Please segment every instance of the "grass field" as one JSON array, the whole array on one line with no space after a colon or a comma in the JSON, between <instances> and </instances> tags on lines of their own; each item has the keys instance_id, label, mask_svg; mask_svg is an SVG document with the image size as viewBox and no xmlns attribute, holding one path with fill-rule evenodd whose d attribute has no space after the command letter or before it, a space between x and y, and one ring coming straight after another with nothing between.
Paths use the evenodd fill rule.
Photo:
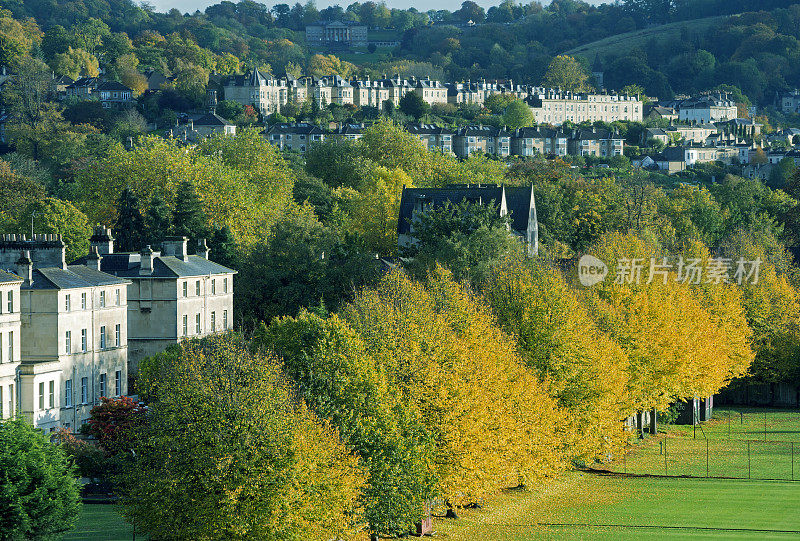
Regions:
<instances>
[{"instance_id":1,"label":"grass field","mask_svg":"<svg viewBox=\"0 0 800 541\"><path fill-rule=\"evenodd\" d=\"M133 531L130 525L124 521L117 511L116 505L86 504L81 507L81 512L76 529L63 538L64 541L130 541L133 537ZM137 533L136 540L142 540L146 538Z\"/></svg>"},{"instance_id":2,"label":"grass field","mask_svg":"<svg viewBox=\"0 0 800 541\"><path fill-rule=\"evenodd\" d=\"M565 54L585 56L591 63L597 54L603 57L611 53L617 54L621 51L626 51L634 47L645 45L651 39L662 41L669 39L679 39L682 27L695 32L703 32L712 26L728 16L718 16L686 21L682 21L612 36L590 43L579 46L566 52Z\"/></svg>"},{"instance_id":3,"label":"grass field","mask_svg":"<svg viewBox=\"0 0 800 541\"><path fill-rule=\"evenodd\" d=\"M800 533L800 483L795 482L607 476L587 473L572 472L538 489L527 491L509 491L487 503L483 509L462 511L458 520L439 519L435 521L436 537L456 541L515 541L549 539L631 540L636 539L781 539L796 538Z\"/></svg>"},{"instance_id":4,"label":"grass field","mask_svg":"<svg viewBox=\"0 0 800 541\"><path fill-rule=\"evenodd\" d=\"M800 413L786 410L716 409L712 420L696 428L686 425L662 425L659 437L647 438L633 447L625 459L602 466L611 471L636 474L675 475L791 480L800 478Z\"/></svg>"}]
</instances>

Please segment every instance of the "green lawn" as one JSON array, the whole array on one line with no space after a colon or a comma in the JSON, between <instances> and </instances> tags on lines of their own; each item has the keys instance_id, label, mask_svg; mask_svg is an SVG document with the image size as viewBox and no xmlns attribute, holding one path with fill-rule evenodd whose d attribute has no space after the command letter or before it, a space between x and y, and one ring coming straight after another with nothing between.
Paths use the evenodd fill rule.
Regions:
<instances>
[{"instance_id":1,"label":"green lawn","mask_svg":"<svg viewBox=\"0 0 800 541\"><path fill-rule=\"evenodd\" d=\"M678 475L770 479L800 479L800 415L793 410L716 409L714 419L696 428L685 425L662 425L659 437L647 438L632 447L625 460L618 460L602 467L617 472L663 475Z\"/></svg>"},{"instance_id":2,"label":"green lawn","mask_svg":"<svg viewBox=\"0 0 800 541\"><path fill-rule=\"evenodd\" d=\"M76 529L62 539L66 541L129 541L133 539L133 531L130 525L121 518L115 505L83 504ZM146 537L136 534L136 540L142 540Z\"/></svg>"},{"instance_id":3,"label":"green lawn","mask_svg":"<svg viewBox=\"0 0 800 541\"><path fill-rule=\"evenodd\" d=\"M784 539L800 535L800 483L795 482L606 476L588 473L572 472L533 491L509 491L485 504L483 509L461 511L459 520L435 519L437 538L468 541L513 541L548 539L708 539Z\"/></svg>"}]
</instances>

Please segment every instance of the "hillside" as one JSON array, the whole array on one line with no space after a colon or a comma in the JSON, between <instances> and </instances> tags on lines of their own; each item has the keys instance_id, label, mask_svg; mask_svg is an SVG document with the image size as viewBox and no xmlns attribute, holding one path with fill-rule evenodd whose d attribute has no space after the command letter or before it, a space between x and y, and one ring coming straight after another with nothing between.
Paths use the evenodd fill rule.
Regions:
<instances>
[{"instance_id":1,"label":"hillside","mask_svg":"<svg viewBox=\"0 0 800 541\"><path fill-rule=\"evenodd\" d=\"M597 54L601 57L612 55L617 55L622 51L628 51L635 47L644 47L649 40L665 41L669 39L680 39L682 32L704 33L710 28L718 26L725 20L737 16L714 16L695 20L681 21L615 35L579 46L568 50L565 54L583 57L592 62Z\"/></svg>"}]
</instances>

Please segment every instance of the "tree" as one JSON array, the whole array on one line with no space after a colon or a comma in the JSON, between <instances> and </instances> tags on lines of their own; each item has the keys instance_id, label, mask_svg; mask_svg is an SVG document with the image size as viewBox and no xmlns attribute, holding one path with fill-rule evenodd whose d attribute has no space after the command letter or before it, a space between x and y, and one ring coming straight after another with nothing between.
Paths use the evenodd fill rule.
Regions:
<instances>
[{"instance_id":1,"label":"tree","mask_svg":"<svg viewBox=\"0 0 800 541\"><path fill-rule=\"evenodd\" d=\"M589 77L583 65L572 57L565 55L560 55L553 58L549 65L542 81L543 86L551 88L559 88L566 91L579 92L589 90Z\"/></svg>"},{"instance_id":2,"label":"tree","mask_svg":"<svg viewBox=\"0 0 800 541\"><path fill-rule=\"evenodd\" d=\"M195 241L206 236L207 226L207 220L199 197L195 187L190 181L184 180L177 186L175 198L175 204L172 213L172 232L176 235L188 237L191 241Z\"/></svg>"},{"instance_id":3,"label":"tree","mask_svg":"<svg viewBox=\"0 0 800 541\"><path fill-rule=\"evenodd\" d=\"M0 65L5 66L13 70L17 70L28 59L40 31L35 22L33 22L34 28L27 28L12 16L11 12L3 9L0 13Z\"/></svg>"},{"instance_id":4,"label":"tree","mask_svg":"<svg viewBox=\"0 0 800 541\"><path fill-rule=\"evenodd\" d=\"M518 99L510 102L503 113L503 123L510 129L533 126L535 123L535 119L530 107L522 101Z\"/></svg>"},{"instance_id":5,"label":"tree","mask_svg":"<svg viewBox=\"0 0 800 541\"><path fill-rule=\"evenodd\" d=\"M27 177L17 174L11 167L7 161L0 161L0 199L3 203L0 207L0 229L4 232L10 232L15 230L20 222L24 213L31 202L39 201L45 198L45 191L42 185Z\"/></svg>"},{"instance_id":6,"label":"tree","mask_svg":"<svg viewBox=\"0 0 800 541\"><path fill-rule=\"evenodd\" d=\"M88 254L89 250L89 239L92 232L87 216L69 202L49 197L30 203L20 218L16 228L18 232L29 232L33 218L34 232L61 235L66 246L66 258L68 262Z\"/></svg>"},{"instance_id":7,"label":"tree","mask_svg":"<svg viewBox=\"0 0 800 541\"><path fill-rule=\"evenodd\" d=\"M117 219L113 229L115 233L115 246L122 252L128 252L140 250L142 247L142 241L146 232L143 218L140 210L139 201L135 194L130 189L125 188L121 193L117 201Z\"/></svg>"},{"instance_id":8,"label":"tree","mask_svg":"<svg viewBox=\"0 0 800 541\"><path fill-rule=\"evenodd\" d=\"M268 328L262 325L254 341L271 350L283 361L284 369L297 386L300 396L321 417L330 420L350 447L358 453L369 475L361 500L365 509L365 517L373 533L396 535L407 533L414 523L419 520L425 503L434 493L435 478L433 471L434 442L426 432L413 406L403 399L397 388L389 384L376 359L367 352L363 340L343 321L335 316L324 319L303 311L296 319L284 318L274 321Z\"/></svg>"},{"instance_id":9,"label":"tree","mask_svg":"<svg viewBox=\"0 0 800 541\"><path fill-rule=\"evenodd\" d=\"M0 484L0 539L7 541L26 539L57 540L74 527L80 510L78 485L67 457L58 445L50 442L45 434L21 419L13 419L0 423Z\"/></svg>"},{"instance_id":10,"label":"tree","mask_svg":"<svg viewBox=\"0 0 800 541\"><path fill-rule=\"evenodd\" d=\"M51 64L54 72L61 75L65 75L77 80L78 76L95 77L99 74L99 64L97 58L82 49L74 49L70 46L65 53L56 54Z\"/></svg>"},{"instance_id":11,"label":"tree","mask_svg":"<svg viewBox=\"0 0 800 541\"><path fill-rule=\"evenodd\" d=\"M406 93L400 100L399 105L400 111L418 120L430 111L430 105L415 91Z\"/></svg>"},{"instance_id":12,"label":"tree","mask_svg":"<svg viewBox=\"0 0 800 541\"><path fill-rule=\"evenodd\" d=\"M151 199L147 210L145 222L146 224L145 238L143 240L153 246L159 245L168 234L171 228L171 221L170 210L166 203L158 194L154 194Z\"/></svg>"},{"instance_id":13,"label":"tree","mask_svg":"<svg viewBox=\"0 0 800 541\"><path fill-rule=\"evenodd\" d=\"M251 352L239 337L228 334L180 344L142 363L140 381L144 395L148 397L148 421L131 431L133 453L125 454L119 479L123 515L151 538L227 540L232 539L326 539L350 537L358 520L356 500L364 481L355 458L339 440L339 434L292 397L274 356Z\"/></svg>"},{"instance_id":14,"label":"tree","mask_svg":"<svg viewBox=\"0 0 800 541\"><path fill-rule=\"evenodd\" d=\"M90 412L91 416L87 424L81 426L81 431L97 439L100 446L109 454L114 454L121 451L128 452L130 440L131 431L144 422L146 411L144 405L126 396L115 398L101 397L101 403L93 407Z\"/></svg>"}]
</instances>

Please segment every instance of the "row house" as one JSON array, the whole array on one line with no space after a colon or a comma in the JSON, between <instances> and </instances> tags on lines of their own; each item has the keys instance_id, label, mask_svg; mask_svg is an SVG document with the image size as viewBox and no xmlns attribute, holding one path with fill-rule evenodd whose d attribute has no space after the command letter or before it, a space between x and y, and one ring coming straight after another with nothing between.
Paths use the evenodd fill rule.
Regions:
<instances>
[{"instance_id":1,"label":"row house","mask_svg":"<svg viewBox=\"0 0 800 541\"><path fill-rule=\"evenodd\" d=\"M224 89L225 99L239 103L244 106L251 105L264 116L281 111L282 105L288 104L289 94L288 80L278 79L257 69L254 69L246 75L233 75L226 78L221 83Z\"/></svg>"},{"instance_id":2,"label":"row house","mask_svg":"<svg viewBox=\"0 0 800 541\"><path fill-rule=\"evenodd\" d=\"M548 124L556 126L560 125L567 121L574 123L593 122L601 121L609 123L617 121L634 121L641 122L643 118L643 106L640 97L616 94L596 94L563 92L551 89L542 89L529 95L526 101L531 108L536 124Z\"/></svg>"},{"instance_id":3,"label":"row house","mask_svg":"<svg viewBox=\"0 0 800 541\"><path fill-rule=\"evenodd\" d=\"M19 366L21 362L21 321L20 306L22 278L15 274L0 270L0 420L13 418L18 409L17 400Z\"/></svg>"},{"instance_id":4,"label":"row house","mask_svg":"<svg viewBox=\"0 0 800 541\"><path fill-rule=\"evenodd\" d=\"M325 134L319 126L309 123L301 122L299 123L278 123L271 126L265 130L262 134L268 142L282 150L290 151L305 152L314 144L323 142L325 138Z\"/></svg>"},{"instance_id":5,"label":"row house","mask_svg":"<svg viewBox=\"0 0 800 541\"><path fill-rule=\"evenodd\" d=\"M127 289L128 281L100 271L95 258L89 257L85 264L66 265L65 246L59 235L35 235L30 239L22 235L4 235L0 241L0 268L19 277L22 281L7 294L6 311L11 314L18 313L20 321L19 332L9 331L3 336L5 357L19 363L15 379L16 397L6 376L3 386L16 402L12 408L42 430L53 431L60 427L73 428L87 421L92 407L103 397L127 395Z\"/></svg>"},{"instance_id":6,"label":"row house","mask_svg":"<svg viewBox=\"0 0 800 541\"><path fill-rule=\"evenodd\" d=\"M603 129L593 128L589 130L577 130L573 133L568 142L568 153L572 155L583 156L614 157L623 155L623 148L624 144L623 137L618 133Z\"/></svg>"},{"instance_id":7,"label":"row house","mask_svg":"<svg viewBox=\"0 0 800 541\"><path fill-rule=\"evenodd\" d=\"M384 102L390 99L390 90L382 81L367 79L363 80L353 80L351 84L353 88L353 104L359 107L374 107L382 110Z\"/></svg>"},{"instance_id":8,"label":"row house","mask_svg":"<svg viewBox=\"0 0 800 541\"><path fill-rule=\"evenodd\" d=\"M82 77L70 84L65 86L62 96L75 98L81 101L98 100L104 108L122 107L131 105L135 103L132 89L116 81L104 80L98 77Z\"/></svg>"},{"instance_id":9,"label":"row house","mask_svg":"<svg viewBox=\"0 0 800 541\"><path fill-rule=\"evenodd\" d=\"M449 154L453 152L453 131L449 129L427 124L408 125L407 129L411 135L419 138L428 150L433 151L439 151L443 153Z\"/></svg>"},{"instance_id":10,"label":"row house","mask_svg":"<svg viewBox=\"0 0 800 541\"><path fill-rule=\"evenodd\" d=\"M518 156L532 156L537 154L559 156L566 156L569 152L569 135L561 130L557 129L529 127L516 129L511 139L511 154Z\"/></svg>"},{"instance_id":11,"label":"row house","mask_svg":"<svg viewBox=\"0 0 800 541\"><path fill-rule=\"evenodd\" d=\"M452 149L456 156L460 158L467 158L474 153L480 153L489 154L501 157L506 157L510 155L511 149L511 134L504 129L490 126L467 126L457 129L453 136L453 144Z\"/></svg>"},{"instance_id":12,"label":"row house","mask_svg":"<svg viewBox=\"0 0 800 541\"><path fill-rule=\"evenodd\" d=\"M676 107L679 113L678 119L683 122L706 123L712 123L734 119L738 117L738 110L736 102L730 96L730 94L723 92L718 92L710 94L704 95L694 98L690 98L676 102Z\"/></svg>"},{"instance_id":13,"label":"row house","mask_svg":"<svg viewBox=\"0 0 800 541\"><path fill-rule=\"evenodd\" d=\"M537 90L521 85L515 85L512 80L507 83L491 82L483 80L475 82L470 81L464 82L450 83L446 84L448 102L454 105L473 104L483 105L487 98L492 95L499 94L510 95L519 99L525 99L533 92Z\"/></svg>"},{"instance_id":14,"label":"row house","mask_svg":"<svg viewBox=\"0 0 800 541\"><path fill-rule=\"evenodd\" d=\"M91 265L125 283L128 315L127 339L129 344L128 369L132 376L138 373L138 363L142 359L162 351L186 338L198 338L229 330L233 325L233 277L237 272L209 260L209 251L203 240L198 244L195 255L189 255L187 237L168 237L162 242L160 251L153 250L149 245L136 252L114 252L114 238L109 228L98 226L91 239L92 254L78 261Z\"/></svg>"}]
</instances>

